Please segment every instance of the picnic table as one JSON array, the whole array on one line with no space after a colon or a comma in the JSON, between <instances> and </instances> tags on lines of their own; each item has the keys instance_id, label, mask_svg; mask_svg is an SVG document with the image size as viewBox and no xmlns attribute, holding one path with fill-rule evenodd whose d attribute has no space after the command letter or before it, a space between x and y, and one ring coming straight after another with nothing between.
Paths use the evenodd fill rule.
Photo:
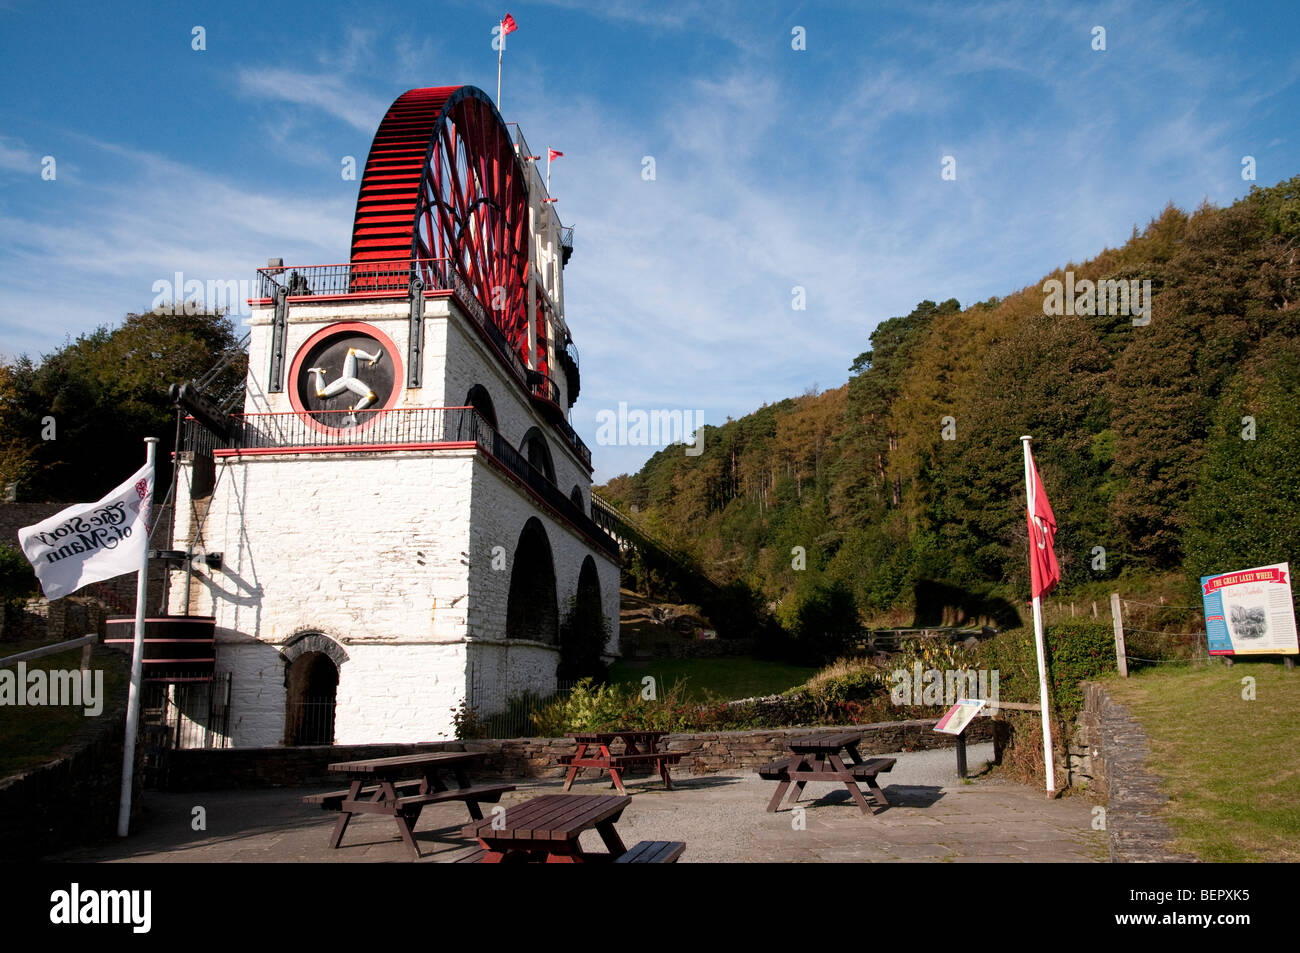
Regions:
<instances>
[{"instance_id":1,"label":"picnic table","mask_svg":"<svg viewBox=\"0 0 1300 953\"><path fill-rule=\"evenodd\" d=\"M577 742L577 753L560 757L559 763L569 766L564 787L568 792L580 768L591 767L609 771L613 785L622 795L627 793L621 778L622 770L631 765L653 763L668 791L673 789L668 765L679 763L682 752L657 751L658 746L668 732L640 730L617 730L609 732L582 732L565 734ZM621 738L623 742L623 751L618 754L611 753L611 747ZM586 755L587 749L594 745L600 754Z\"/></svg>"},{"instance_id":2,"label":"picnic table","mask_svg":"<svg viewBox=\"0 0 1300 953\"><path fill-rule=\"evenodd\" d=\"M894 758L862 758L857 750L862 738L861 733L844 732L817 734L793 739L787 743L792 755L758 769L760 777L781 782L766 809L776 813L787 790L793 788L790 798L791 805L798 801L806 784L810 782L840 782L846 786L863 813L872 814L873 808L857 785L859 781L866 783L876 803L882 807L888 807L888 800L876 780L876 774L890 771L896 762ZM847 765L840 754L846 750L850 760Z\"/></svg>"},{"instance_id":3,"label":"picnic table","mask_svg":"<svg viewBox=\"0 0 1300 953\"><path fill-rule=\"evenodd\" d=\"M503 861L561 863L598 862L675 862L686 846L679 842L641 842L630 851L624 845L614 826L631 800L627 795L594 795L554 794L540 796L510 808L488 820L477 820L461 829L464 837L477 839L481 848L460 858L464 862L499 863ZM595 828L608 852L589 853L583 850L579 841L581 832Z\"/></svg>"},{"instance_id":4,"label":"picnic table","mask_svg":"<svg viewBox=\"0 0 1300 953\"><path fill-rule=\"evenodd\" d=\"M352 779L348 790L305 796L302 802L341 812L331 837L330 848L338 848L350 820L356 814L375 813L393 816L403 840L419 858L420 851L411 835L425 805L457 800L465 803L473 820L482 820L479 803L496 803L502 794L515 789L515 785L503 784L472 785L465 769L481 759L483 754L472 752L435 752L329 764L329 771L347 775ZM441 776L441 771L450 771L455 783L454 787L448 785Z\"/></svg>"}]
</instances>

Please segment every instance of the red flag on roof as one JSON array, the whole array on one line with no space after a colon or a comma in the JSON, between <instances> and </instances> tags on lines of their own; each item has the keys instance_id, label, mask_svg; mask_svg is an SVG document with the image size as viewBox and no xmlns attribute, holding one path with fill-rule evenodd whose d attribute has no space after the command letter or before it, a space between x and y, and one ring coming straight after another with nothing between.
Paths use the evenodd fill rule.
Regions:
<instances>
[{"instance_id":1,"label":"red flag on roof","mask_svg":"<svg viewBox=\"0 0 1300 953\"><path fill-rule=\"evenodd\" d=\"M1054 537L1057 527L1055 517L1039 478L1032 454L1026 447L1031 485L1028 503L1028 523L1030 546L1031 580L1032 597L1038 598L1050 592L1060 580L1060 569L1054 550Z\"/></svg>"},{"instance_id":2,"label":"red flag on roof","mask_svg":"<svg viewBox=\"0 0 1300 953\"><path fill-rule=\"evenodd\" d=\"M564 153L553 149L549 149L548 152L549 154L548 159L553 160L564 155Z\"/></svg>"},{"instance_id":3,"label":"red flag on roof","mask_svg":"<svg viewBox=\"0 0 1300 953\"><path fill-rule=\"evenodd\" d=\"M507 13L501 22L501 31L502 35L506 35L517 30L517 24L513 16Z\"/></svg>"}]
</instances>

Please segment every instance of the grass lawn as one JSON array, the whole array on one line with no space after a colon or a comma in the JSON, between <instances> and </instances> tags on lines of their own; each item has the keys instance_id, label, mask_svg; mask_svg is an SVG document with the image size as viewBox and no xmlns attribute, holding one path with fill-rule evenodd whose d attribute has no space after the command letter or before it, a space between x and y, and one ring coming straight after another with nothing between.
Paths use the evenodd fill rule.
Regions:
<instances>
[{"instance_id":1,"label":"grass lawn","mask_svg":"<svg viewBox=\"0 0 1300 953\"><path fill-rule=\"evenodd\" d=\"M1106 682L1107 691L1137 719L1150 737L1149 767L1164 779L1165 791L1171 798L1166 815L1178 838L1175 848L1214 862L1253 861L1300 862L1300 755L1295 718L1300 708L1300 671L1287 671L1279 661L1263 662L1142 672L1127 680L1115 678ZM1244 701L1242 678L1255 678L1256 701Z\"/></svg>"},{"instance_id":2,"label":"grass lawn","mask_svg":"<svg viewBox=\"0 0 1300 953\"><path fill-rule=\"evenodd\" d=\"M652 676L664 689L679 680L684 680L684 689L689 697L702 701L709 697L730 700L778 693L807 681L819 669L758 660L746 656L714 659L674 659L656 660L637 665L616 662L611 671L611 682L640 685L643 677Z\"/></svg>"},{"instance_id":3,"label":"grass lawn","mask_svg":"<svg viewBox=\"0 0 1300 953\"><path fill-rule=\"evenodd\" d=\"M52 760L62 747L73 741L76 734L90 720L80 707L50 705L38 707L2 705L0 709L0 778ZM97 644L92 652L90 669L103 669L103 712L99 717L118 717L111 713L117 701L125 697L129 680L129 665L124 654ZM74 670L80 667L82 649L78 647L70 651L26 661L27 671ZM0 643L0 658L51 644L46 641ZM5 668L17 674L16 663Z\"/></svg>"}]
</instances>

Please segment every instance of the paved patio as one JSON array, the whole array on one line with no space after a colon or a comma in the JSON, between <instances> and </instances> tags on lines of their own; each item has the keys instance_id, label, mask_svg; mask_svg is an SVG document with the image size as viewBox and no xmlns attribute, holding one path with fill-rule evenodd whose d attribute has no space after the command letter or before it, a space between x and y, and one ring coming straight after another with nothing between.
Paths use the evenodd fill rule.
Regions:
<instances>
[{"instance_id":1,"label":"paved patio","mask_svg":"<svg viewBox=\"0 0 1300 953\"><path fill-rule=\"evenodd\" d=\"M776 785L752 774L695 776L683 772L675 778L675 791L665 792L657 779L632 779L627 788L633 799L616 827L627 845L646 839L683 841L688 845L681 862L1097 862L1107 859L1106 833L1092 830L1091 802L1075 796L1051 801L1041 790L981 776L966 783L957 778L952 750L900 753L895 769L879 778L893 806L872 817L861 815L842 785L809 785L804 794L804 829L797 829L792 811L764 812ZM326 847L337 814L301 805L300 796L321 791L321 787L256 791L221 791L180 794L146 792L143 817L134 825L132 837L50 856L50 860L120 862L412 862L391 817L354 817L338 851ZM469 818L462 803L426 807L415 833L426 863L449 861L469 849L458 830ZM525 782L501 801L507 805L561 789L560 781ZM609 794L609 784L592 773L574 785L574 793ZM973 745L969 754L973 772L991 756L991 745ZM190 822L198 805L206 809L206 831L193 831ZM596 832L585 832L583 845L602 850Z\"/></svg>"}]
</instances>

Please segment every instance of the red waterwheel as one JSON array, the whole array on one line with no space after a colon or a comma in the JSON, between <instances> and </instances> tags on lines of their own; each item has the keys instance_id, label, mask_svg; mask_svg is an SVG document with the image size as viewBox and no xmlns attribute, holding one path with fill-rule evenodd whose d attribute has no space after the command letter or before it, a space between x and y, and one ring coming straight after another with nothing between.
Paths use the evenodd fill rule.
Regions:
<instances>
[{"instance_id":1,"label":"red waterwheel","mask_svg":"<svg viewBox=\"0 0 1300 953\"><path fill-rule=\"evenodd\" d=\"M417 261L426 287L446 287L453 271L496 323L516 353L527 358L528 214L527 181L523 163L516 154L509 131L487 94L472 86L412 89L400 96L388 110L374 138L360 186L351 249L354 284L365 288L373 263L374 287L393 283L391 272L404 271L406 261ZM402 262L397 269L379 262Z\"/></svg>"}]
</instances>

